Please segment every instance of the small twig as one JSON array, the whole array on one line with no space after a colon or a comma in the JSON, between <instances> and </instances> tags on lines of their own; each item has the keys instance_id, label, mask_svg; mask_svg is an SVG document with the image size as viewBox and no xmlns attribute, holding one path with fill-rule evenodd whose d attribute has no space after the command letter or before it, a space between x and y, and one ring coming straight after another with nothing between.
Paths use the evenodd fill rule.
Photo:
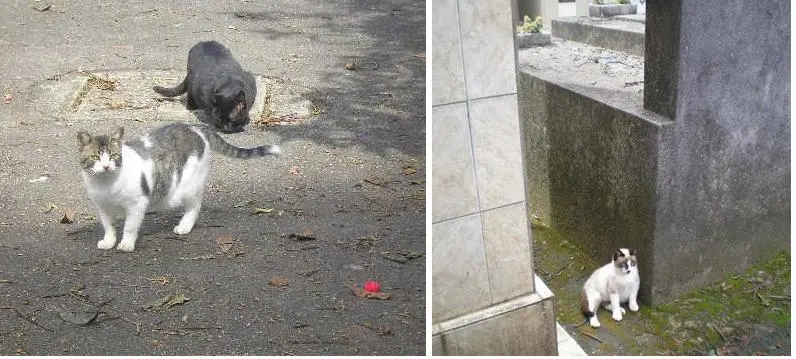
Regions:
<instances>
[{"instance_id":1,"label":"small twig","mask_svg":"<svg viewBox=\"0 0 796 359\"><path fill-rule=\"evenodd\" d=\"M716 325L712 323L708 323L708 327L709 326L720 335L723 340L724 341L726 342L727 341L727 337L722 333Z\"/></svg>"},{"instance_id":2,"label":"small twig","mask_svg":"<svg viewBox=\"0 0 796 359\"><path fill-rule=\"evenodd\" d=\"M593 339L601 343L602 343L602 340L599 338L589 333L583 331L579 331L580 333Z\"/></svg>"},{"instance_id":3,"label":"small twig","mask_svg":"<svg viewBox=\"0 0 796 359\"><path fill-rule=\"evenodd\" d=\"M764 284L763 286L762 284L750 290L742 292L742 293L747 294L755 292L762 288L763 288Z\"/></svg>"},{"instance_id":4,"label":"small twig","mask_svg":"<svg viewBox=\"0 0 796 359\"><path fill-rule=\"evenodd\" d=\"M785 296L769 295L769 298L785 300L789 300L791 299L790 296Z\"/></svg>"},{"instance_id":5,"label":"small twig","mask_svg":"<svg viewBox=\"0 0 796 359\"><path fill-rule=\"evenodd\" d=\"M575 328L579 327L584 324L588 321L588 319L584 319L584 320L577 324L570 324L564 323L567 325L571 327Z\"/></svg>"},{"instance_id":6,"label":"small twig","mask_svg":"<svg viewBox=\"0 0 796 359\"><path fill-rule=\"evenodd\" d=\"M558 276L564 271L569 268L570 265L568 264L566 265L553 275L557 277Z\"/></svg>"},{"instance_id":7,"label":"small twig","mask_svg":"<svg viewBox=\"0 0 796 359\"><path fill-rule=\"evenodd\" d=\"M388 254L384 254L383 256L382 254L382 258L387 260L399 263L404 264L408 262L408 260L406 257L402 256Z\"/></svg>"}]
</instances>

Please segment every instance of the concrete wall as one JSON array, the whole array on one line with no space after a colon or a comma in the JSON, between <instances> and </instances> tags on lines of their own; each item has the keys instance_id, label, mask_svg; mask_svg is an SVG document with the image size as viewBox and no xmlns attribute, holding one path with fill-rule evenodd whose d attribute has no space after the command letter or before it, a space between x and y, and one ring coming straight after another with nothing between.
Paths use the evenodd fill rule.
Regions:
<instances>
[{"instance_id":1,"label":"concrete wall","mask_svg":"<svg viewBox=\"0 0 796 359\"><path fill-rule=\"evenodd\" d=\"M519 88L528 191L533 211L549 224L575 238L597 256L608 258L613 248L622 244L639 248L643 303L660 303L744 269L790 245L790 57L789 2L708 1L694 2L650 2L647 14L647 38L644 105L607 90L547 78L531 69L520 75Z\"/></svg>"},{"instance_id":2,"label":"concrete wall","mask_svg":"<svg viewBox=\"0 0 796 359\"><path fill-rule=\"evenodd\" d=\"M536 74L521 72L519 82L520 90L520 113L526 123L524 134L528 164L525 169L529 184L527 191L534 213L545 223L585 244L595 257L609 260L615 248L628 247L639 249L641 278L651 278L654 249L651 239L654 233L659 153L664 134L673 130L673 123L662 117L641 109L641 105L606 92L596 93L571 84L555 83ZM642 280L641 299L650 298L652 281Z\"/></svg>"},{"instance_id":3,"label":"concrete wall","mask_svg":"<svg viewBox=\"0 0 796 359\"><path fill-rule=\"evenodd\" d=\"M686 291L719 279L728 272L739 270L790 246L790 1L761 2L713 0L709 1L683 1L680 9L679 34L679 54L675 112L676 129L660 175L659 190L658 227L656 231L656 281L660 282L660 294ZM654 16L658 4L650 2L647 17Z\"/></svg>"}]
</instances>

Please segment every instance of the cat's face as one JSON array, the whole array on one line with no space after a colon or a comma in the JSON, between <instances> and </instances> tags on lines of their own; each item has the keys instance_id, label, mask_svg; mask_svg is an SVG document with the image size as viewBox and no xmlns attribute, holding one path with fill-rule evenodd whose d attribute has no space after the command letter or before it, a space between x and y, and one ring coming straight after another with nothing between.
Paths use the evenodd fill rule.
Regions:
<instances>
[{"instance_id":1,"label":"cat's face","mask_svg":"<svg viewBox=\"0 0 796 359\"><path fill-rule=\"evenodd\" d=\"M249 111L249 105L245 97L245 93L242 89L238 91L229 91L216 94L213 98L215 112L213 117L216 119L215 127L225 133L231 133L242 132L245 126L250 122Z\"/></svg>"},{"instance_id":2,"label":"cat's face","mask_svg":"<svg viewBox=\"0 0 796 359\"><path fill-rule=\"evenodd\" d=\"M629 274L637 271L637 264L636 249L618 248L615 252L613 256L613 263L617 271L625 274Z\"/></svg>"},{"instance_id":3,"label":"cat's face","mask_svg":"<svg viewBox=\"0 0 796 359\"><path fill-rule=\"evenodd\" d=\"M82 170L93 176L109 174L115 172L120 168L122 163L121 150L122 144L123 128L119 127L109 136L104 135L94 136L85 131L81 131L77 133L79 159Z\"/></svg>"}]
</instances>

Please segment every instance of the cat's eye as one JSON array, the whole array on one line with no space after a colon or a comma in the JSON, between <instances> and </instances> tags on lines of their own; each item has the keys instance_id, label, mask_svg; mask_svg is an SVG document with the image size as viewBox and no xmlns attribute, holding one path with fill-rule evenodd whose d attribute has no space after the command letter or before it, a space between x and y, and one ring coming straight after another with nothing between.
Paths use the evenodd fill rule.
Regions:
<instances>
[{"instance_id":1,"label":"cat's eye","mask_svg":"<svg viewBox=\"0 0 796 359\"><path fill-rule=\"evenodd\" d=\"M116 161L121 159L121 158L120 154L119 154L114 153L110 155L110 159Z\"/></svg>"},{"instance_id":2,"label":"cat's eye","mask_svg":"<svg viewBox=\"0 0 796 359\"><path fill-rule=\"evenodd\" d=\"M89 160L94 161L98 161L100 160L100 156L98 155L92 155L88 157Z\"/></svg>"}]
</instances>

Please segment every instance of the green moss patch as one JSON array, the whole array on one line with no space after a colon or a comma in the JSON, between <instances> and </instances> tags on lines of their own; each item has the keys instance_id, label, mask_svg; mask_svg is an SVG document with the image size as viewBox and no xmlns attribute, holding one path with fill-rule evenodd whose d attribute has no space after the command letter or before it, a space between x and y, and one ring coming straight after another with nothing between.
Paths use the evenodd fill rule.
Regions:
<instances>
[{"instance_id":1,"label":"green moss patch","mask_svg":"<svg viewBox=\"0 0 796 359\"><path fill-rule=\"evenodd\" d=\"M741 273L730 275L720 282L685 294L671 302L655 307L642 306L638 313L628 312L621 322L614 322L606 310L597 311L602 327L594 329L586 324L576 328L568 327L568 330L589 354L615 355L710 354L721 353L721 347L732 340L742 329L759 323L774 328L790 328L790 252L782 251L770 259L756 265ZM579 309L581 286L589 274L604 263L596 261L579 245L570 241L568 236L534 220L533 227L535 270L556 295L556 319L563 324L576 324L584 321ZM599 342L588 335L598 337L603 342Z\"/></svg>"}]
</instances>

